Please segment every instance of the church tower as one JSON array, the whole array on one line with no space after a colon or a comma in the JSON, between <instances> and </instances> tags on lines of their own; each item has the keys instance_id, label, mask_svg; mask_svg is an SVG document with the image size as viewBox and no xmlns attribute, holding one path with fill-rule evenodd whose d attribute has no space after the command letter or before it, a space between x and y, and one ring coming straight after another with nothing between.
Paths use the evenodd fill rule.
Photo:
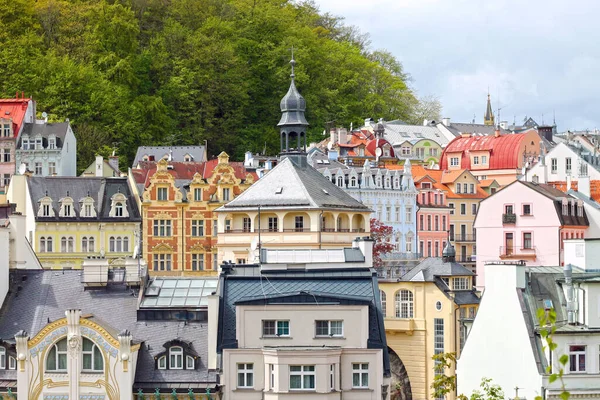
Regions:
<instances>
[{"instance_id":1,"label":"church tower","mask_svg":"<svg viewBox=\"0 0 600 400\"><path fill-rule=\"evenodd\" d=\"M487 104L486 113L485 111L484 120L484 125L494 126L495 124L495 118L492 109L490 95L488 92Z\"/></svg>"},{"instance_id":2,"label":"church tower","mask_svg":"<svg viewBox=\"0 0 600 400\"><path fill-rule=\"evenodd\" d=\"M294 71L295 61L292 53L291 66L291 83L288 91L285 96L281 99L280 106L282 115L278 125L280 129L281 156L296 155L306 155L306 148L307 144L306 131L309 124L306 119L304 114L306 107L306 102L295 86L295 76Z\"/></svg>"}]
</instances>

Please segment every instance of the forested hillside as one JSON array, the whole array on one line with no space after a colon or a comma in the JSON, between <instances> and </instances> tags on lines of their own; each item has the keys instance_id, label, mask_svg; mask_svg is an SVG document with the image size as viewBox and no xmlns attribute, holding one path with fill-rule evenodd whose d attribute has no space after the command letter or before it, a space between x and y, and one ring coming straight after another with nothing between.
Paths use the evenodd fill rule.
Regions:
<instances>
[{"instance_id":1,"label":"forested hillside","mask_svg":"<svg viewBox=\"0 0 600 400\"><path fill-rule=\"evenodd\" d=\"M88 0L0 0L0 95L12 98L17 90L38 100L38 113L45 111L54 119L70 118L78 139L80 168L90 163L96 152L107 152L114 144L125 161L130 161L138 144L199 144L208 141L211 156L223 149L238 157L246 150L276 152L278 142L276 125L279 119L279 101L289 86L290 47L295 48L297 85L307 101L312 140L320 138L328 120L340 125L359 124L365 117L412 120L418 104L399 62L388 52L370 50L367 37L337 18L320 12L314 3L278 0L124 0L120 1Z\"/></svg>"}]
</instances>

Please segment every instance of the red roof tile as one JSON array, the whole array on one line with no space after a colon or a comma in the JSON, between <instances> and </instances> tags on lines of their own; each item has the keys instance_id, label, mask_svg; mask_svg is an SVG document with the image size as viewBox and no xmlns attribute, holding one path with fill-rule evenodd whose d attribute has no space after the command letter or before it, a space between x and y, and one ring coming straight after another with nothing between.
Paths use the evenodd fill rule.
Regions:
<instances>
[{"instance_id":1,"label":"red roof tile","mask_svg":"<svg viewBox=\"0 0 600 400\"><path fill-rule=\"evenodd\" d=\"M17 99L0 99L0 119L12 119L14 136L16 137L20 131L22 125L23 125L25 114L27 110L29 103L32 100L28 98L23 99L19 98Z\"/></svg>"},{"instance_id":2,"label":"red roof tile","mask_svg":"<svg viewBox=\"0 0 600 400\"><path fill-rule=\"evenodd\" d=\"M526 138L527 134L519 133L521 134L508 134L497 136L483 136L457 137L448 144L444 150L441 159L440 166L442 170L448 169L448 161L449 153L461 153L461 168L471 169L470 152L479 151L490 151L489 164L489 169L514 169L519 168L519 163L522 158L519 152L521 142Z\"/></svg>"}]
</instances>

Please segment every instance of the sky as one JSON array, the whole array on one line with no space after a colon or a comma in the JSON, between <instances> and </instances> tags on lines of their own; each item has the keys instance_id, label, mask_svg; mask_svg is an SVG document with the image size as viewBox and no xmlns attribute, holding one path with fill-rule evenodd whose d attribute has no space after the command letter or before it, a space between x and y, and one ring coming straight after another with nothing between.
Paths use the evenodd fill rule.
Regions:
<instances>
[{"instance_id":1,"label":"sky","mask_svg":"<svg viewBox=\"0 0 600 400\"><path fill-rule=\"evenodd\" d=\"M521 124L527 115L540 123L552 123L554 114L559 131L600 128L600 1L592 0L315 0L321 11L344 17L347 24L356 26L370 35L372 49L387 49L403 64L405 71L411 75L413 88L419 96L436 96L443 105L442 117L448 117L455 122L483 122L488 89L491 95L493 108L497 119L499 108L500 119Z\"/></svg>"}]
</instances>

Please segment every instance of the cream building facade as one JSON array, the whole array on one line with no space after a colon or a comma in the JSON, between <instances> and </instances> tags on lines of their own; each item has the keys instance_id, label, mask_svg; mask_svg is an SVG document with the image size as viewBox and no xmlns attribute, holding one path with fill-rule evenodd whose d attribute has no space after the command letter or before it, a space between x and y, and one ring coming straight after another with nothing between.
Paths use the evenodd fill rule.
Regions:
<instances>
[{"instance_id":1,"label":"cream building facade","mask_svg":"<svg viewBox=\"0 0 600 400\"><path fill-rule=\"evenodd\" d=\"M386 337L389 348L391 371L391 398L421 400L435 398L431 385L435 378L435 362L432 358L435 354L446 353L455 353L459 357L478 308L479 297L473 288L472 278L474 274L460 264L455 262L454 248L446 247L443 258L429 257L408 272L396 267L378 270L380 295L385 322ZM449 393L445 399L456 399L456 393ZM455 373L454 368L445 372L451 375Z\"/></svg>"}]
</instances>

